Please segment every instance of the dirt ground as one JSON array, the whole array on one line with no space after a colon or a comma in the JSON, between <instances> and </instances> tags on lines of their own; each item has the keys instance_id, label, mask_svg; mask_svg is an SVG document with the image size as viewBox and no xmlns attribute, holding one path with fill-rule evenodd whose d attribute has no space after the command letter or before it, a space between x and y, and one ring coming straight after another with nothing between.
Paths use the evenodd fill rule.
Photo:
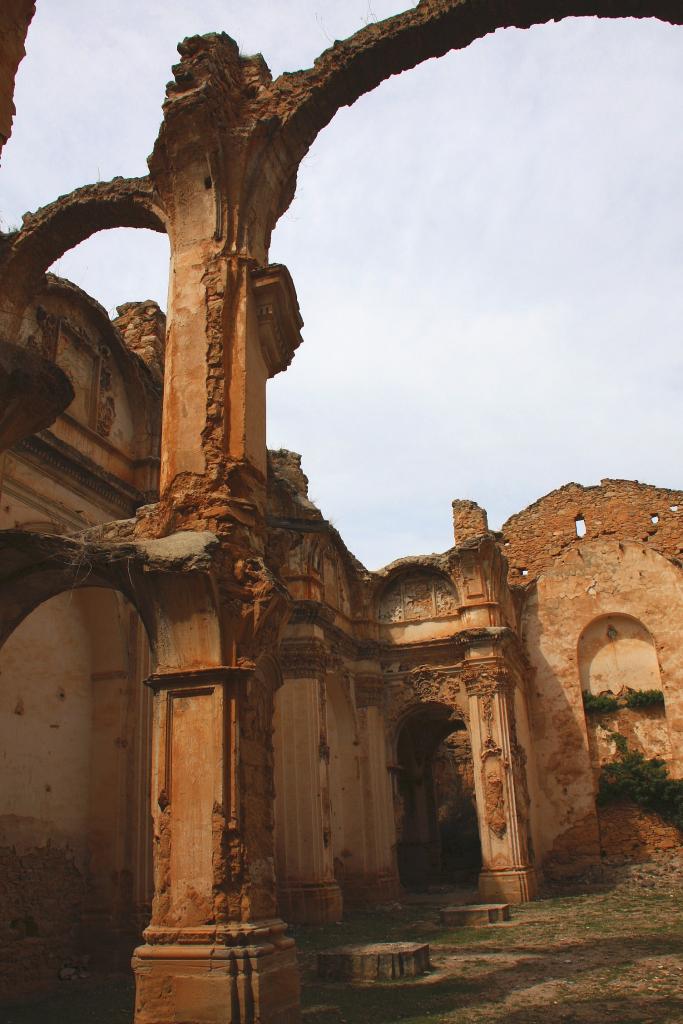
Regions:
<instances>
[{"instance_id":1,"label":"dirt ground","mask_svg":"<svg viewBox=\"0 0 683 1024\"><path fill-rule=\"evenodd\" d=\"M516 1024L683 1024L683 855L635 868L611 869L601 881L582 880L583 893L556 892L514 910L510 922L479 928L444 929L438 922L439 907L473 899L474 893L445 889L409 897L400 904L353 913L340 925L295 928L302 969L304 1022L318 1024ZM319 982L315 973L317 950L349 943L405 940L430 942L432 971L418 980L359 986ZM112 977L62 983L54 997L0 1011L0 1024L128 1024L132 1016L132 984L128 978Z\"/></svg>"}]
</instances>

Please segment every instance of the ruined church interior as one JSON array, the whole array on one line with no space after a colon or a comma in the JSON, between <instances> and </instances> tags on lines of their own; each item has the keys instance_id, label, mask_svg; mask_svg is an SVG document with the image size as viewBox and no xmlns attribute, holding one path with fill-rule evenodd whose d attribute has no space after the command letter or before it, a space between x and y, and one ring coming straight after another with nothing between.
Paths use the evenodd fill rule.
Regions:
<instances>
[{"instance_id":1,"label":"ruined church interior","mask_svg":"<svg viewBox=\"0 0 683 1024\"><path fill-rule=\"evenodd\" d=\"M272 77L262 56L244 56L224 32L182 41L146 176L88 184L32 212L0 241L0 1002L9 1005L59 985L59 972L82 956L135 977L134 1024L293 1024L301 1019L297 936L305 927L333 924L359 908L400 903L406 893L468 886L480 903L518 906L614 857L637 863L682 844L678 825L639 803L597 801L602 769L618 757L617 733L630 750L664 763L671 780L683 778L683 491L614 478L589 487L567 482L490 530L485 509L465 497L452 501L452 545L442 553L401 558L377 571L367 570L309 495L305 453L266 449L266 382L287 369L302 341L303 316L288 268L268 261L271 232L293 198L299 163L336 112L393 75L507 25L522 27L568 14L650 17L683 24L681 4L670 0L494 3L485 0L427 0L329 47L310 70ZM151 301L124 302L113 319L93 296L50 270L61 255L99 231L121 226L165 232L171 249L168 310ZM15 72L29 47L33 0L6 0L0 11L0 143L11 136Z\"/></svg>"}]
</instances>

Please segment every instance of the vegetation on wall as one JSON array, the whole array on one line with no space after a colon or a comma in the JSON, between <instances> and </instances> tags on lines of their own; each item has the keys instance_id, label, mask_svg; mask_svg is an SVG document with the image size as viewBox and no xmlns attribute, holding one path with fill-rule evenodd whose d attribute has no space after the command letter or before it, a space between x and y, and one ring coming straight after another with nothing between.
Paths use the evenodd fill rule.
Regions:
<instances>
[{"instance_id":1,"label":"vegetation on wall","mask_svg":"<svg viewBox=\"0 0 683 1024\"><path fill-rule=\"evenodd\" d=\"M625 707L636 710L645 708L664 707L664 695L661 690L651 689L650 690L630 691L620 697L610 694L595 695L585 690L582 695L584 708L587 714L595 713L616 712Z\"/></svg>"},{"instance_id":2,"label":"vegetation on wall","mask_svg":"<svg viewBox=\"0 0 683 1024\"><path fill-rule=\"evenodd\" d=\"M683 830L683 780L671 779L665 762L656 758L648 759L641 753L630 749L625 737L615 731L609 734L616 746L616 760L603 766L600 778L597 802L601 805L627 800L658 814L665 820Z\"/></svg>"},{"instance_id":3,"label":"vegetation on wall","mask_svg":"<svg viewBox=\"0 0 683 1024\"><path fill-rule=\"evenodd\" d=\"M626 696L626 707L634 709L649 707L664 707L664 695L661 690L653 689L648 690L636 691L629 691Z\"/></svg>"},{"instance_id":4,"label":"vegetation on wall","mask_svg":"<svg viewBox=\"0 0 683 1024\"><path fill-rule=\"evenodd\" d=\"M594 695L587 691L583 691L583 702L586 713L600 713L614 711L618 711L620 707L618 700L613 695Z\"/></svg>"}]
</instances>

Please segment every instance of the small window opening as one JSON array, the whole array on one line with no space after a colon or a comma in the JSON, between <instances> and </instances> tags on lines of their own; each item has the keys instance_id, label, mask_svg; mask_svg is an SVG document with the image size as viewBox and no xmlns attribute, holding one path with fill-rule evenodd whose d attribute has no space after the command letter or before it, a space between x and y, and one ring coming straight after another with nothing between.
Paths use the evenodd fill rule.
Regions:
<instances>
[{"instance_id":1,"label":"small window opening","mask_svg":"<svg viewBox=\"0 0 683 1024\"><path fill-rule=\"evenodd\" d=\"M679 510L679 506L677 505L674 505L670 506L670 511L672 512L676 512Z\"/></svg>"},{"instance_id":2,"label":"small window opening","mask_svg":"<svg viewBox=\"0 0 683 1024\"><path fill-rule=\"evenodd\" d=\"M651 515L651 522L656 525L659 521L659 516L656 512Z\"/></svg>"},{"instance_id":3,"label":"small window opening","mask_svg":"<svg viewBox=\"0 0 683 1024\"><path fill-rule=\"evenodd\" d=\"M206 176L204 180L204 186L206 190L208 190L212 188L212 180L211 176Z\"/></svg>"},{"instance_id":4,"label":"small window opening","mask_svg":"<svg viewBox=\"0 0 683 1024\"><path fill-rule=\"evenodd\" d=\"M580 538L584 537L586 533L586 525L583 516L576 516L575 522L576 536Z\"/></svg>"},{"instance_id":5,"label":"small window opening","mask_svg":"<svg viewBox=\"0 0 683 1024\"><path fill-rule=\"evenodd\" d=\"M521 576L527 576L528 574L528 569L526 568L521 568L520 571Z\"/></svg>"}]
</instances>

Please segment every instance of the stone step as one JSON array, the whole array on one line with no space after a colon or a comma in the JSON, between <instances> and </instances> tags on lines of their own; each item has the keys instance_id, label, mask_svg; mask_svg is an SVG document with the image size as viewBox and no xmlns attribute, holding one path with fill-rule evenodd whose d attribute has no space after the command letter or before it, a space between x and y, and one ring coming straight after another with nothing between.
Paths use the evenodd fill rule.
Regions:
<instances>
[{"instance_id":1,"label":"stone step","mask_svg":"<svg viewBox=\"0 0 683 1024\"><path fill-rule=\"evenodd\" d=\"M350 945L319 952L317 958L317 971L320 978L331 981L350 981L363 982L396 980L401 978L417 976L430 969L429 944L402 943L401 942L363 945Z\"/></svg>"},{"instance_id":2,"label":"stone step","mask_svg":"<svg viewBox=\"0 0 683 1024\"><path fill-rule=\"evenodd\" d=\"M499 923L510 919L510 904L470 904L443 908L440 912L441 923L450 926L475 926Z\"/></svg>"}]
</instances>

